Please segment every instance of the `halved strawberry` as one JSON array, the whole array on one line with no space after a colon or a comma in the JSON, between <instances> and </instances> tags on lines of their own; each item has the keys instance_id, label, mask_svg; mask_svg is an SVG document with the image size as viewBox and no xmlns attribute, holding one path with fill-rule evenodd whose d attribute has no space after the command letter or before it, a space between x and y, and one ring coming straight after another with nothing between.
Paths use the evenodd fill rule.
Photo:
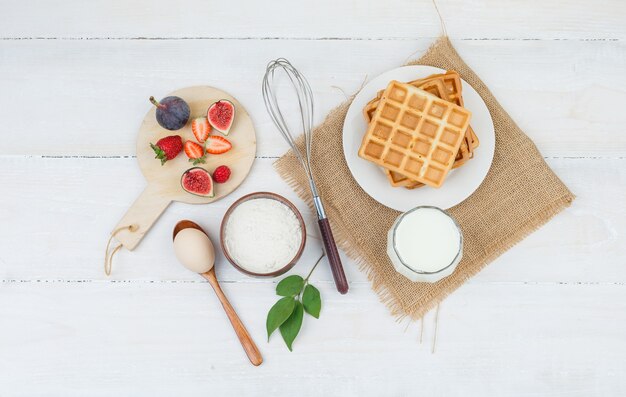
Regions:
<instances>
[{"instance_id":1,"label":"halved strawberry","mask_svg":"<svg viewBox=\"0 0 626 397\"><path fill-rule=\"evenodd\" d=\"M195 142L191 141L186 141L184 145L184 150L186 154L189 158L189 161L195 165L199 163L205 163L206 158L204 152L204 148L199 144Z\"/></svg>"},{"instance_id":2,"label":"halved strawberry","mask_svg":"<svg viewBox=\"0 0 626 397\"><path fill-rule=\"evenodd\" d=\"M229 151L232 147L232 145L226 138L219 136L209 136L206 142L206 152L212 154L222 154Z\"/></svg>"},{"instance_id":3,"label":"halved strawberry","mask_svg":"<svg viewBox=\"0 0 626 397\"><path fill-rule=\"evenodd\" d=\"M212 129L210 124L206 117L194 118L191 125L192 131L198 142L203 143L207 140Z\"/></svg>"}]
</instances>

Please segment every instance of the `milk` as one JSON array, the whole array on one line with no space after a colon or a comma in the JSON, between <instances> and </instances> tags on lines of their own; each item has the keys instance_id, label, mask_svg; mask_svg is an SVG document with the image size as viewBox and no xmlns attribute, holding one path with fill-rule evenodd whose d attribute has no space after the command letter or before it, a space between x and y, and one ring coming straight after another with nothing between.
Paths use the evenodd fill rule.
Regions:
<instances>
[{"instance_id":1,"label":"milk","mask_svg":"<svg viewBox=\"0 0 626 397\"><path fill-rule=\"evenodd\" d=\"M461 259L463 239L461 231L456 221L445 212L435 207L425 207L416 208L400 216L389 231L388 238L388 254L397 271L413 281L435 282L452 273Z\"/></svg>"}]
</instances>

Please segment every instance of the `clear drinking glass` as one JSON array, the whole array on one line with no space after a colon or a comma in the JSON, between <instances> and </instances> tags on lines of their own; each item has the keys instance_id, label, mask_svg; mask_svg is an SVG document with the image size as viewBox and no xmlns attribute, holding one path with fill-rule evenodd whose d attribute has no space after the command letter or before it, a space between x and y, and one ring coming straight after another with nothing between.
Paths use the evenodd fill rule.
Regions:
<instances>
[{"instance_id":1,"label":"clear drinking glass","mask_svg":"<svg viewBox=\"0 0 626 397\"><path fill-rule=\"evenodd\" d=\"M396 271L415 282L436 282L453 273L462 258L463 246L463 236L462 231L457 221L445 211L437 207L431 206L418 206L405 213L401 214L396 220L388 233L387 253ZM424 210L425 209L433 209L438 211L451 220L458 231L459 241L458 250L449 264L435 271L428 271L419 269L419 265L412 263L407 263L401 257L397 249L396 239L398 227L406 217L416 211Z\"/></svg>"}]
</instances>

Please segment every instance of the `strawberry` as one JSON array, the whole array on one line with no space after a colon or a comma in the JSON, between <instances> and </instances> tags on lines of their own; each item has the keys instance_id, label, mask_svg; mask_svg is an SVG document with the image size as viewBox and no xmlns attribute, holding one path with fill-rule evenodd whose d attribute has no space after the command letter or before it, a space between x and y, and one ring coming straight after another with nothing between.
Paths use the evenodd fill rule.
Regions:
<instances>
[{"instance_id":1,"label":"strawberry","mask_svg":"<svg viewBox=\"0 0 626 397\"><path fill-rule=\"evenodd\" d=\"M195 165L199 163L205 163L204 148L199 144L195 142L191 141L186 141L184 145L184 150L187 156L189 157L189 161Z\"/></svg>"},{"instance_id":2,"label":"strawberry","mask_svg":"<svg viewBox=\"0 0 626 397\"><path fill-rule=\"evenodd\" d=\"M209 136L206 142L206 149L207 153L214 154L222 154L228 151L232 148L232 144L225 138L220 136Z\"/></svg>"},{"instance_id":3,"label":"strawberry","mask_svg":"<svg viewBox=\"0 0 626 397\"><path fill-rule=\"evenodd\" d=\"M168 136L161 139L155 145L151 143L150 145L156 154L155 158L160 160L163 166L168 160L172 160L174 158L182 151L183 147L182 138L178 135L171 135L173 136Z\"/></svg>"},{"instance_id":4,"label":"strawberry","mask_svg":"<svg viewBox=\"0 0 626 397\"><path fill-rule=\"evenodd\" d=\"M229 178L231 174L231 170L227 166L223 165L216 168L213 174L213 179L215 183L225 183Z\"/></svg>"},{"instance_id":5,"label":"strawberry","mask_svg":"<svg viewBox=\"0 0 626 397\"><path fill-rule=\"evenodd\" d=\"M206 117L194 118L191 124L192 131L194 135L199 143L204 143L208 138L212 128Z\"/></svg>"}]
</instances>

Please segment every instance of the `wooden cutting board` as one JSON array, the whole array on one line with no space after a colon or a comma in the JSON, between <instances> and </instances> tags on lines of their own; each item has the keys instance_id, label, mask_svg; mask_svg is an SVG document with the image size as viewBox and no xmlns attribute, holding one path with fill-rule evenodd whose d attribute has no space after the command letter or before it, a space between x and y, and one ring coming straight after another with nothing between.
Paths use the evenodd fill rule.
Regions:
<instances>
[{"instance_id":1,"label":"wooden cutting board","mask_svg":"<svg viewBox=\"0 0 626 397\"><path fill-rule=\"evenodd\" d=\"M233 192L247 176L254 161L256 152L256 134L251 118L245 109L234 97L219 89L207 86L194 86L175 91L165 96L179 96L190 105L191 115L189 121L182 129L175 131L166 130L157 123L155 115L156 107L152 106L144 118L138 133L136 154L139 165L148 185L113 230L127 226L134 225L133 231L122 229L114 236L124 247L130 250L134 249L153 224L173 200L191 204L206 204L220 199ZM192 118L206 116L209 105L221 99L227 99L235 105L235 118L229 134L226 138L232 143L233 147L229 152L218 155L207 154L206 164L197 164L212 174L216 167L226 164L231 170L231 177L226 183L214 185L215 196L211 198L193 195L182 189L180 182L182 173L193 166L183 151L175 159L168 161L162 166L149 144L155 143L161 138L171 135L180 135L184 141L195 139L191 129ZM220 133L213 130L210 134L224 136Z\"/></svg>"}]
</instances>

